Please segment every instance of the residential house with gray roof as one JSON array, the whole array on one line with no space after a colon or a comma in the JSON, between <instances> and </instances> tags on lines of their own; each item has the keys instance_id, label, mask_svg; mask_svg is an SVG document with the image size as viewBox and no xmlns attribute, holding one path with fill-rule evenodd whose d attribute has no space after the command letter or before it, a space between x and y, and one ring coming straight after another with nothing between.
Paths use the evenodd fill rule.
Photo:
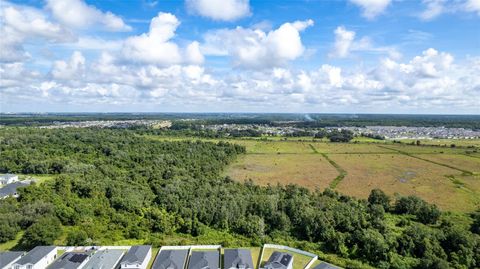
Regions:
<instances>
[{"instance_id":1,"label":"residential house with gray roof","mask_svg":"<svg viewBox=\"0 0 480 269\"><path fill-rule=\"evenodd\" d=\"M47 268L50 269L77 269L82 268L82 266L86 264L90 257L91 253L66 252L58 259Z\"/></svg>"},{"instance_id":2,"label":"residential house with gray roof","mask_svg":"<svg viewBox=\"0 0 480 269\"><path fill-rule=\"evenodd\" d=\"M251 251L247 249L225 249L224 252L224 269L253 269L254 267L252 258L251 253Z\"/></svg>"},{"instance_id":3,"label":"residential house with gray roof","mask_svg":"<svg viewBox=\"0 0 480 269\"><path fill-rule=\"evenodd\" d=\"M26 254L12 264L13 269L44 269L48 267L57 257L57 246L37 246L31 250Z\"/></svg>"},{"instance_id":4,"label":"residential house with gray roof","mask_svg":"<svg viewBox=\"0 0 480 269\"><path fill-rule=\"evenodd\" d=\"M30 185L29 181L28 183L23 181L19 181L17 182L11 183L3 186L3 187L0 188L0 199L5 198L9 196L18 197L17 189L20 187L25 187Z\"/></svg>"},{"instance_id":5,"label":"residential house with gray roof","mask_svg":"<svg viewBox=\"0 0 480 269\"><path fill-rule=\"evenodd\" d=\"M24 253L23 251L8 251L4 252L0 252L0 268L3 269L13 269L12 264L16 261L20 259Z\"/></svg>"},{"instance_id":6,"label":"residential house with gray roof","mask_svg":"<svg viewBox=\"0 0 480 269\"><path fill-rule=\"evenodd\" d=\"M263 268L266 269L292 269L293 267L293 256L290 254L286 252L282 252L274 251L268 260L265 264Z\"/></svg>"},{"instance_id":7,"label":"residential house with gray roof","mask_svg":"<svg viewBox=\"0 0 480 269\"><path fill-rule=\"evenodd\" d=\"M117 268L121 259L125 253L125 251L117 249L108 249L104 250L101 250L96 252L88 261L82 268L83 269L113 269Z\"/></svg>"},{"instance_id":8,"label":"residential house with gray roof","mask_svg":"<svg viewBox=\"0 0 480 269\"><path fill-rule=\"evenodd\" d=\"M188 255L188 250L186 249L168 249L164 250L161 250L158 254L153 264L152 269L184 269L185 267Z\"/></svg>"},{"instance_id":9,"label":"residential house with gray roof","mask_svg":"<svg viewBox=\"0 0 480 269\"><path fill-rule=\"evenodd\" d=\"M5 174L0 176L0 185L4 185L13 183L18 181L19 179L17 175L11 174Z\"/></svg>"},{"instance_id":10,"label":"residential house with gray roof","mask_svg":"<svg viewBox=\"0 0 480 269\"><path fill-rule=\"evenodd\" d=\"M129 250L123 257L120 263L120 268L123 269L145 269L147 266L151 258L152 248L151 246L147 245L140 245L138 246L132 246Z\"/></svg>"},{"instance_id":11,"label":"residential house with gray roof","mask_svg":"<svg viewBox=\"0 0 480 269\"><path fill-rule=\"evenodd\" d=\"M219 265L220 255L218 251L193 251L190 258L189 262L188 269L219 269Z\"/></svg>"}]
</instances>

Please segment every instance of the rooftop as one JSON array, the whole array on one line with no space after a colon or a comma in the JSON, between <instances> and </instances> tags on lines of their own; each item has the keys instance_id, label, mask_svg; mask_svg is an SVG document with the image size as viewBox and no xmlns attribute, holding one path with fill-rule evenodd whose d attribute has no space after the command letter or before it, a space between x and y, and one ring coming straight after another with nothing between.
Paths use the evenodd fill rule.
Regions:
<instances>
[{"instance_id":1,"label":"rooftop","mask_svg":"<svg viewBox=\"0 0 480 269\"><path fill-rule=\"evenodd\" d=\"M119 262L121 258L124 254L124 250L108 249L106 250L101 250L95 253L85 265L82 269L114 269L115 267Z\"/></svg>"},{"instance_id":2,"label":"rooftop","mask_svg":"<svg viewBox=\"0 0 480 269\"><path fill-rule=\"evenodd\" d=\"M152 267L152 269L182 269L185 267L186 259L188 254L188 250L186 249L182 249L180 250L161 250L158 255Z\"/></svg>"},{"instance_id":3,"label":"rooftop","mask_svg":"<svg viewBox=\"0 0 480 269\"><path fill-rule=\"evenodd\" d=\"M20 182L15 182L13 183L7 184L1 188L0 189L0 198L7 197L7 196L15 194L17 192L17 188L22 187L28 186L29 185L28 183Z\"/></svg>"},{"instance_id":4,"label":"rooftop","mask_svg":"<svg viewBox=\"0 0 480 269\"><path fill-rule=\"evenodd\" d=\"M254 268L251 254L250 250L246 249L225 249L224 252L224 268L227 269L233 268L244 269L252 269Z\"/></svg>"},{"instance_id":5,"label":"rooftop","mask_svg":"<svg viewBox=\"0 0 480 269\"><path fill-rule=\"evenodd\" d=\"M121 262L123 264L127 264L140 263L140 264L144 261L147 256L149 251L151 250L151 246L147 245L140 245L136 246L132 246L122 259Z\"/></svg>"},{"instance_id":6,"label":"rooftop","mask_svg":"<svg viewBox=\"0 0 480 269\"><path fill-rule=\"evenodd\" d=\"M293 261L293 257L290 253L274 251L268 260L264 267L267 268L287 268Z\"/></svg>"},{"instance_id":7,"label":"rooftop","mask_svg":"<svg viewBox=\"0 0 480 269\"><path fill-rule=\"evenodd\" d=\"M53 251L57 249L57 247L55 246L37 246L30 251L24 256L18 260L15 264L23 265L30 264L35 264L48 254Z\"/></svg>"},{"instance_id":8,"label":"rooftop","mask_svg":"<svg viewBox=\"0 0 480 269\"><path fill-rule=\"evenodd\" d=\"M23 255L25 253L22 251L9 251L5 252L0 252L0 268L5 268L3 267L11 263Z\"/></svg>"},{"instance_id":9,"label":"rooftop","mask_svg":"<svg viewBox=\"0 0 480 269\"><path fill-rule=\"evenodd\" d=\"M193 251L189 262L188 269L215 269L219 268L219 258L220 256L218 251Z\"/></svg>"},{"instance_id":10,"label":"rooftop","mask_svg":"<svg viewBox=\"0 0 480 269\"><path fill-rule=\"evenodd\" d=\"M49 269L76 269L80 267L89 257L91 255L84 253L66 252L49 267Z\"/></svg>"},{"instance_id":11,"label":"rooftop","mask_svg":"<svg viewBox=\"0 0 480 269\"><path fill-rule=\"evenodd\" d=\"M317 265L317 266L313 268L316 269L339 269L341 268L336 266L323 262L321 262L321 263Z\"/></svg>"}]
</instances>

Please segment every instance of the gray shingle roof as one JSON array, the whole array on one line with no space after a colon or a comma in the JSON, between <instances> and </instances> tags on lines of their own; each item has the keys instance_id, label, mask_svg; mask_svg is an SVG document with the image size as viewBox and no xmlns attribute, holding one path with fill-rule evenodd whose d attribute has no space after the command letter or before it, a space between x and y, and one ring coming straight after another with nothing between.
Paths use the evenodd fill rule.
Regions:
<instances>
[{"instance_id":1,"label":"gray shingle roof","mask_svg":"<svg viewBox=\"0 0 480 269\"><path fill-rule=\"evenodd\" d=\"M250 250L246 249L225 249L224 252L224 269L236 268L243 269L253 269L254 267Z\"/></svg>"},{"instance_id":2,"label":"gray shingle roof","mask_svg":"<svg viewBox=\"0 0 480 269\"><path fill-rule=\"evenodd\" d=\"M184 269L188 252L188 250L184 249L180 249L182 250L162 250L158 255L152 267L152 269Z\"/></svg>"},{"instance_id":3,"label":"gray shingle roof","mask_svg":"<svg viewBox=\"0 0 480 269\"><path fill-rule=\"evenodd\" d=\"M219 268L219 252L217 251L193 251L189 262L188 269L215 269Z\"/></svg>"},{"instance_id":4,"label":"gray shingle roof","mask_svg":"<svg viewBox=\"0 0 480 269\"><path fill-rule=\"evenodd\" d=\"M53 263L50 265L49 269L76 269L80 267L89 257L91 255L84 253L66 252L58 259Z\"/></svg>"},{"instance_id":5,"label":"gray shingle roof","mask_svg":"<svg viewBox=\"0 0 480 269\"><path fill-rule=\"evenodd\" d=\"M317 265L314 269L339 269L341 268L336 266L323 262L321 262L321 263Z\"/></svg>"},{"instance_id":6,"label":"gray shingle roof","mask_svg":"<svg viewBox=\"0 0 480 269\"><path fill-rule=\"evenodd\" d=\"M31 264L35 264L48 254L54 250L56 250L56 246L37 246L30 251L24 256L16 262L14 263L17 264L22 265Z\"/></svg>"},{"instance_id":7,"label":"gray shingle roof","mask_svg":"<svg viewBox=\"0 0 480 269\"><path fill-rule=\"evenodd\" d=\"M119 262L121 258L124 254L124 250L116 250L114 249L108 250L109 249L105 250L97 251L90 259L85 265L82 269L114 269Z\"/></svg>"},{"instance_id":8,"label":"gray shingle roof","mask_svg":"<svg viewBox=\"0 0 480 269\"><path fill-rule=\"evenodd\" d=\"M137 246L132 246L122 259L120 264L129 264L138 263L142 264L146 257L151 248L151 246L147 245L141 245Z\"/></svg>"},{"instance_id":9,"label":"gray shingle roof","mask_svg":"<svg viewBox=\"0 0 480 269\"><path fill-rule=\"evenodd\" d=\"M287 268L289 264L293 261L293 257L290 253L274 251L268 260L264 267L267 268L273 268L282 269Z\"/></svg>"},{"instance_id":10,"label":"gray shingle roof","mask_svg":"<svg viewBox=\"0 0 480 269\"><path fill-rule=\"evenodd\" d=\"M22 187L28 186L30 184L22 182L18 181L20 182L16 182L8 184L7 184L1 188L0 189L0 198L7 197L7 196L15 194L17 192L17 188Z\"/></svg>"},{"instance_id":11,"label":"gray shingle roof","mask_svg":"<svg viewBox=\"0 0 480 269\"><path fill-rule=\"evenodd\" d=\"M25 253L21 251L8 251L6 252L0 252L0 268L2 268L8 264L12 263L12 262L20 257Z\"/></svg>"}]
</instances>

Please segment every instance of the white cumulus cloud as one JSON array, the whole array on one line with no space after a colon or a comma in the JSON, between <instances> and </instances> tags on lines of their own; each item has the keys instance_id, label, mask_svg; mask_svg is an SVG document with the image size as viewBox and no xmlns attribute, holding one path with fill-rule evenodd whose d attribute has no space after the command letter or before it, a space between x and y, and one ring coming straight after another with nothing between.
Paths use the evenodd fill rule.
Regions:
<instances>
[{"instance_id":1,"label":"white cumulus cloud","mask_svg":"<svg viewBox=\"0 0 480 269\"><path fill-rule=\"evenodd\" d=\"M195 14L215 20L224 21L233 21L250 15L250 9L249 0L186 0L186 4L189 11Z\"/></svg>"},{"instance_id":2,"label":"white cumulus cloud","mask_svg":"<svg viewBox=\"0 0 480 269\"><path fill-rule=\"evenodd\" d=\"M240 27L233 29L223 29L207 33L205 37L205 43L202 50L207 54L216 55L231 56L233 61L234 65L247 68L264 68L284 65L289 61L295 60L303 54L305 50L301 40L300 32L304 31L307 27L312 26L314 22L310 20L298 21L291 23L284 23L277 29L266 32L259 29L252 29Z\"/></svg>"},{"instance_id":3,"label":"white cumulus cloud","mask_svg":"<svg viewBox=\"0 0 480 269\"><path fill-rule=\"evenodd\" d=\"M86 4L83 0L47 0L47 7L52 13L55 18L67 26L78 28L85 28L94 25L99 25L106 30L111 31L130 31L132 28L124 22L122 18L110 12L103 12L94 6Z\"/></svg>"},{"instance_id":4,"label":"white cumulus cloud","mask_svg":"<svg viewBox=\"0 0 480 269\"><path fill-rule=\"evenodd\" d=\"M362 14L365 18L370 19L372 19L383 13L388 6L390 5L391 1L392 0L350 0L350 2L362 8Z\"/></svg>"}]
</instances>

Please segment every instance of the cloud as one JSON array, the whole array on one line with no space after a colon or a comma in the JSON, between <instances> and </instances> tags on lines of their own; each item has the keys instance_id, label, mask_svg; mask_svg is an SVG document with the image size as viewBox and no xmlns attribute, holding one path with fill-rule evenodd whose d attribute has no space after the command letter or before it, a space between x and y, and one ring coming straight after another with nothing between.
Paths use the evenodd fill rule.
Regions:
<instances>
[{"instance_id":1,"label":"cloud","mask_svg":"<svg viewBox=\"0 0 480 269\"><path fill-rule=\"evenodd\" d=\"M230 56L235 66L247 68L265 68L285 65L288 62L296 59L304 53L305 49L301 41L300 32L304 31L307 27L312 26L314 22L310 20L298 21L291 23L284 23L277 29L266 32L259 29L252 29L240 27L233 29L225 29L213 31L206 34L204 38L205 42L202 46L202 50L205 54L221 56Z\"/></svg>"},{"instance_id":2,"label":"cloud","mask_svg":"<svg viewBox=\"0 0 480 269\"><path fill-rule=\"evenodd\" d=\"M345 58L349 56L353 52L358 52L360 51L374 53L387 54L391 57L396 59L402 55L393 47L385 46L377 46L371 41L369 37L363 37L357 40L356 38L356 32L348 30L343 26L338 26L334 32L335 40L332 48L329 54L330 57L337 58Z\"/></svg>"},{"instance_id":3,"label":"cloud","mask_svg":"<svg viewBox=\"0 0 480 269\"><path fill-rule=\"evenodd\" d=\"M234 21L239 19L250 15L250 11L249 0L186 0L186 4L189 11L195 14L215 20L222 21Z\"/></svg>"},{"instance_id":4,"label":"cloud","mask_svg":"<svg viewBox=\"0 0 480 269\"><path fill-rule=\"evenodd\" d=\"M149 32L141 35L127 38L122 49L123 56L127 61L131 61L152 64L156 64L165 66L187 62L197 64L203 62L203 56L199 50L199 46L198 42L193 42L187 46L185 53L182 52L178 45L170 40L175 36L175 32L180 23L180 21L173 14L160 12L157 16L152 19L150 25Z\"/></svg>"},{"instance_id":5,"label":"cloud","mask_svg":"<svg viewBox=\"0 0 480 269\"><path fill-rule=\"evenodd\" d=\"M475 13L480 16L480 0L460 0L456 1L446 0L423 0L422 3L426 6L424 11L419 14L419 18L423 20L428 21L432 20L441 15L446 13L449 14L453 14L463 12L471 12Z\"/></svg>"},{"instance_id":6,"label":"cloud","mask_svg":"<svg viewBox=\"0 0 480 269\"><path fill-rule=\"evenodd\" d=\"M81 52L75 51L72 55L68 62L64 61L56 61L53 66L53 70L51 72L53 78L60 80L79 80L83 78L83 74L85 71L85 59Z\"/></svg>"},{"instance_id":7,"label":"cloud","mask_svg":"<svg viewBox=\"0 0 480 269\"><path fill-rule=\"evenodd\" d=\"M444 0L422 0L423 4L426 5L426 9L419 15L421 19L426 20L430 20L436 17L445 12L445 8L444 5L446 1Z\"/></svg>"},{"instance_id":8,"label":"cloud","mask_svg":"<svg viewBox=\"0 0 480 269\"><path fill-rule=\"evenodd\" d=\"M0 40L0 61L9 62L21 61L31 57L24 49L24 45L27 40L33 40L38 39L55 43L68 42L76 39L69 30L60 25L49 21L45 15L41 11L37 9L19 5L15 5L8 2L2 2L0 9L0 17L2 32L2 36Z\"/></svg>"},{"instance_id":9,"label":"cloud","mask_svg":"<svg viewBox=\"0 0 480 269\"><path fill-rule=\"evenodd\" d=\"M362 16L363 16L368 19L372 19L383 13L388 6L390 5L391 1L392 0L348 0L352 3L362 8Z\"/></svg>"},{"instance_id":10,"label":"cloud","mask_svg":"<svg viewBox=\"0 0 480 269\"><path fill-rule=\"evenodd\" d=\"M350 31L346 30L346 28L342 26L340 26L336 28L334 32L335 36L335 41L333 49L333 51L331 51L330 56L335 57L343 58L349 55L353 41L354 41L356 33L354 31Z\"/></svg>"},{"instance_id":11,"label":"cloud","mask_svg":"<svg viewBox=\"0 0 480 269\"><path fill-rule=\"evenodd\" d=\"M70 27L79 28L86 28L95 25L100 25L103 29L116 32L121 31L129 31L133 29L128 25L118 16L110 12L103 12L91 5L87 5L83 0L47 0L47 4L46 6L57 20Z\"/></svg>"}]
</instances>

